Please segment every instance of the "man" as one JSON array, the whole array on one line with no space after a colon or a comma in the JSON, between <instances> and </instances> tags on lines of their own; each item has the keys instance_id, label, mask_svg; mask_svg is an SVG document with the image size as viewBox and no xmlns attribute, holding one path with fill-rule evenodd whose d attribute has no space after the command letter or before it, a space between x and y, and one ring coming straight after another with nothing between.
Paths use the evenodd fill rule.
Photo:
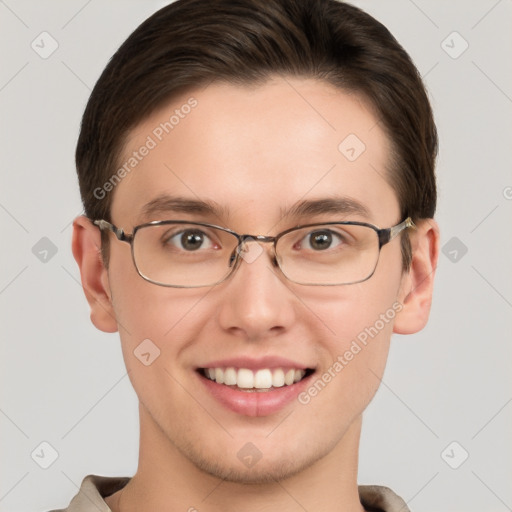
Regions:
<instances>
[{"instance_id":1,"label":"man","mask_svg":"<svg viewBox=\"0 0 512 512\"><path fill-rule=\"evenodd\" d=\"M118 50L95 86L85 112L77 148L77 167L86 215L74 221L73 249L95 327L106 332L119 331L125 363L139 401L140 427L139 466L133 478L89 475L66 510L159 511L300 510L321 511L408 510L403 500L387 487L357 485L358 451L362 413L374 395L383 374L392 332L406 334L420 331L428 320L439 247L434 169L437 137L430 106L418 73L407 54L381 24L355 7L332 0L261 0L227 1L182 0L167 6L145 21Z\"/></svg>"}]
</instances>

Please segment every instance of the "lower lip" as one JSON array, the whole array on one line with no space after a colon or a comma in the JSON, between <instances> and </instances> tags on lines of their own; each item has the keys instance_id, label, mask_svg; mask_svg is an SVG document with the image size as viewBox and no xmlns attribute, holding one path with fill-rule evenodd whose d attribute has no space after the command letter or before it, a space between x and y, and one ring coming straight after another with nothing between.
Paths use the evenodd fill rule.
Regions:
<instances>
[{"instance_id":1,"label":"lower lip","mask_svg":"<svg viewBox=\"0 0 512 512\"><path fill-rule=\"evenodd\" d=\"M253 417L265 416L273 414L281 410L288 404L294 400L307 386L311 375L294 384L278 388L274 388L269 391L256 391L250 392L240 391L211 380L198 373L199 378L207 389L217 401L227 408L236 413Z\"/></svg>"}]
</instances>

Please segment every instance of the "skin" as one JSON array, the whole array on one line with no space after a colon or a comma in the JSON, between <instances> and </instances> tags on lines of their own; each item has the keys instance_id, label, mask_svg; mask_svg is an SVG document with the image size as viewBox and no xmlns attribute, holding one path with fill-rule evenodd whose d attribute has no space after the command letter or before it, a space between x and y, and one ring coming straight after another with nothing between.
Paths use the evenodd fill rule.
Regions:
<instances>
[{"instance_id":1,"label":"skin","mask_svg":"<svg viewBox=\"0 0 512 512\"><path fill-rule=\"evenodd\" d=\"M157 510L244 511L277 510L361 511L356 476L362 413L374 395L383 374L392 332L406 334L420 331L428 320L439 247L439 229L432 218L417 222L417 230L409 230L413 251L411 271L402 273L399 237L383 248L375 274L365 282L346 286L324 287L300 286L285 279L271 263L269 246L252 264L244 261L233 276L215 287L190 289L166 288L146 282L136 273L128 245L111 237L110 263L107 270L99 259L100 231L83 216L74 221L73 252L79 266L94 325L103 332L120 332L124 360L139 401L140 427L139 467L126 488L105 499L113 511ZM280 77L253 88L215 83L204 89L189 91L146 119L128 136L124 157L140 147L156 127L193 95L199 103L113 190L112 222L127 232L146 220L187 219L220 224L242 233L273 235L299 223L357 219L387 228L401 222L397 195L384 178L389 159L389 142L371 110L361 99L319 81ZM307 406L294 400L278 413L252 418L225 409L199 385L195 369L206 362L229 357L274 355L290 358L317 369L317 377L327 370L364 328L370 326L397 301L404 307ZM335 193L357 199L367 207L371 216L330 214L306 219L282 217L280 210L301 200L331 197ZM165 212L146 218L140 216L142 205L163 193L214 201L226 209L221 217ZM367 145L364 153L352 163L337 149L341 141L352 132ZM147 337L160 348L161 354L150 366L143 365L132 352ZM250 469L240 462L236 454L248 441L257 446L263 457Z\"/></svg>"}]
</instances>

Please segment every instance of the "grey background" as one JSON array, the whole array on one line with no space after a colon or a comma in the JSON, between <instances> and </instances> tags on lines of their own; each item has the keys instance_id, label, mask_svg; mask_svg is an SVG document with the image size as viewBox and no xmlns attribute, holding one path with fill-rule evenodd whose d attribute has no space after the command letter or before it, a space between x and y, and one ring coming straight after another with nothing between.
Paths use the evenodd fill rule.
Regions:
<instances>
[{"instance_id":1,"label":"grey background","mask_svg":"<svg viewBox=\"0 0 512 512\"><path fill-rule=\"evenodd\" d=\"M511 359L512 241L510 226L512 203L511 147L512 109L512 0L388 0L355 2L383 22L411 54L425 80L433 102L440 135L441 149L438 163L439 207L436 217L441 226L442 245L430 324L416 336L394 336L388 366L379 392L365 414L360 461L359 482L385 484L399 492L414 511L512 511L512 385ZM81 213L73 156L80 118L92 86L115 49L142 20L167 2L159 1L98 1L0 0L2 66L0 71L1 145L0 219L2 230L2 262L0 271L1 361L0 413L1 445L0 511L46 510L67 505L87 473L132 476L136 470L138 446L137 401L123 364L118 336L101 333L92 326L70 247L72 218ZM45 30L60 46L45 60L30 45ZM45 39L44 50L51 48L51 40Z\"/></svg>"}]
</instances>

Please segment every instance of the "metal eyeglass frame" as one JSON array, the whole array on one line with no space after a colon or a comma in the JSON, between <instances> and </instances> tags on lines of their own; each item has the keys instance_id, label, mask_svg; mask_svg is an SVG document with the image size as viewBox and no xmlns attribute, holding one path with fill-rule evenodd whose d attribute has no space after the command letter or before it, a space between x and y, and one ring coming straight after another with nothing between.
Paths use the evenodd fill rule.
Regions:
<instances>
[{"instance_id":1,"label":"metal eyeglass frame","mask_svg":"<svg viewBox=\"0 0 512 512\"><path fill-rule=\"evenodd\" d=\"M263 243L273 243L273 249L274 255L273 262L281 271L285 278L297 284L308 286L338 286L354 284L366 281L371 278L377 267L381 248L392 240L400 233L409 227L416 228L416 226L409 216L403 222L391 227L382 229L369 223L354 221L328 222L300 225L286 230L274 236L239 234L231 229L213 224L181 220L168 220L154 221L135 226L132 233L128 234L122 229L105 220L96 220L92 222L102 231L107 230L112 232L118 240L130 244L133 263L139 275L145 280L153 284L166 287L183 288L192 288L216 286L230 277L238 267L241 260L240 249L246 241L255 241ZM141 273L135 260L133 241L138 230L150 226L168 224L184 224L214 228L229 233L237 238L238 243L230 258L228 266L232 267L231 271L222 279L210 285L196 285L192 286L164 284L150 279ZM323 284L305 283L296 282L286 276L282 270L277 259L276 245L279 239L290 232L309 227L330 225L351 225L364 226L372 229L377 233L379 245L379 254L374 268L371 274L365 278L357 281L346 283Z\"/></svg>"}]
</instances>

